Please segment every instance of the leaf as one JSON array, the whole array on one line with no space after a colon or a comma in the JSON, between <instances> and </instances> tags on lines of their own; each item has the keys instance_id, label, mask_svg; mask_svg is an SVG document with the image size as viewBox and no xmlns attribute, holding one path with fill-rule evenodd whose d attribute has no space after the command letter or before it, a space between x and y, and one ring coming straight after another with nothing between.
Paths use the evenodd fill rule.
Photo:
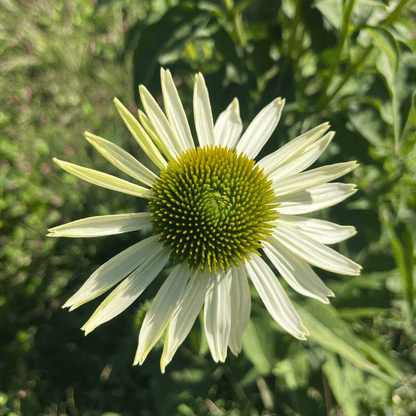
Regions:
<instances>
[{"instance_id":1,"label":"leaf","mask_svg":"<svg viewBox=\"0 0 416 416\"><path fill-rule=\"evenodd\" d=\"M410 229L404 224L394 227L389 211L385 208L382 212L381 218L386 229L393 252L394 258L403 280L403 297L407 303L408 311L408 317L409 323L412 322L414 305L414 282L413 269L414 265L413 246L413 238Z\"/></svg>"},{"instance_id":2,"label":"leaf","mask_svg":"<svg viewBox=\"0 0 416 416\"><path fill-rule=\"evenodd\" d=\"M315 301L307 301L303 307L295 304L297 310L304 324L310 332L310 340L319 344L326 350L336 353L359 368L372 374L389 383L395 383L399 378L397 372L388 375L379 369L379 367L368 360L360 346L360 341L354 333L339 319L335 308L331 305L324 305ZM379 360L377 364L382 364Z\"/></svg>"},{"instance_id":3,"label":"leaf","mask_svg":"<svg viewBox=\"0 0 416 416\"><path fill-rule=\"evenodd\" d=\"M413 279L414 281L413 272L414 261L413 250L413 240L411 232L407 226L403 225L399 231L399 237L395 233L390 235L390 241L393 251L395 260L403 280L403 296L407 303L409 310L410 317L413 317L414 294L413 287Z\"/></svg>"},{"instance_id":4,"label":"leaf","mask_svg":"<svg viewBox=\"0 0 416 416\"><path fill-rule=\"evenodd\" d=\"M326 352L327 359L323 367L323 371L327 378L332 391L338 403L341 405L346 416L359 416L359 398L351 392L350 386L346 378L345 369L341 367L335 355L327 352Z\"/></svg>"},{"instance_id":5,"label":"leaf","mask_svg":"<svg viewBox=\"0 0 416 416\"><path fill-rule=\"evenodd\" d=\"M360 107L359 110L353 110L349 109L348 115L351 122L356 130L368 141L375 146L378 147L382 146L385 138L383 128L383 123L375 109L370 107L366 108L364 107Z\"/></svg>"},{"instance_id":6,"label":"leaf","mask_svg":"<svg viewBox=\"0 0 416 416\"><path fill-rule=\"evenodd\" d=\"M407 154L413 150L416 142L416 90L412 96L412 101L408 116L403 132L401 139L403 153L407 155Z\"/></svg>"},{"instance_id":7,"label":"leaf","mask_svg":"<svg viewBox=\"0 0 416 416\"><path fill-rule=\"evenodd\" d=\"M200 27L207 16L207 12L187 3L173 7L166 12L159 21L147 26L143 29L139 24L135 29L142 32L139 35L133 32L129 33L130 39L135 39L139 38L133 55L134 77L134 85L137 86L143 84L152 89L151 81L157 73L158 78L159 61L162 55L169 52L170 53L176 48L184 47L187 42L194 36L197 28ZM135 88L136 100L138 96L137 88Z\"/></svg>"},{"instance_id":8,"label":"leaf","mask_svg":"<svg viewBox=\"0 0 416 416\"><path fill-rule=\"evenodd\" d=\"M394 133L396 144L399 138L400 124L400 104L397 92L396 77L399 66L400 58L400 52L396 41L392 34L387 29L380 27L369 27L365 30L374 38L374 45L379 49L380 53L376 65L378 71L384 78L392 98L391 109L392 119L391 123L394 128Z\"/></svg>"},{"instance_id":9,"label":"leaf","mask_svg":"<svg viewBox=\"0 0 416 416\"><path fill-rule=\"evenodd\" d=\"M394 85L395 78L398 68L400 57L400 52L396 41L392 34L387 29L380 27L367 27L366 30L374 39L374 44L379 50L381 54L378 62L377 63L377 68L381 74L385 77L390 88L394 89Z\"/></svg>"},{"instance_id":10,"label":"leaf","mask_svg":"<svg viewBox=\"0 0 416 416\"><path fill-rule=\"evenodd\" d=\"M315 6L322 14L336 29L340 29L341 25L342 9L342 4L341 0L318 0L315 2Z\"/></svg>"},{"instance_id":11,"label":"leaf","mask_svg":"<svg viewBox=\"0 0 416 416\"><path fill-rule=\"evenodd\" d=\"M242 346L245 356L252 362L259 374L264 375L270 374L275 360L274 355L274 341L272 333L274 332L271 328L270 324L272 320L271 316L261 315L250 319L249 323L242 337Z\"/></svg>"},{"instance_id":12,"label":"leaf","mask_svg":"<svg viewBox=\"0 0 416 416\"><path fill-rule=\"evenodd\" d=\"M374 318L380 316L381 314L385 314L389 312L389 308L365 307L356 307L354 308L344 308L338 311L340 316L344 319L353 321L357 319L366 318Z\"/></svg>"},{"instance_id":13,"label":"leaf","mask_svg":"<svg viewBox=\"0 0 416 416\"><path fill-rule=\"evenodd\" d=\"M311 367L310 358L304 348L299 348L299 351L291 354L290 358L285 359L277 362L272 372L276 376L280 376L284 380L285 384L290 390L295 391L304 388L308 385L311 371Z\"/></svg>"}]
</instances>

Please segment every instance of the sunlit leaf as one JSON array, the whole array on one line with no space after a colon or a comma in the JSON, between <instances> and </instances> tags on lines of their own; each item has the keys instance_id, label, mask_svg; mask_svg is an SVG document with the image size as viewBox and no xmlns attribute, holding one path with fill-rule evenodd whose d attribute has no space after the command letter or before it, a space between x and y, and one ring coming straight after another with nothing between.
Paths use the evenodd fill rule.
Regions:
<instances>
[{"instance_id":1,"label":"sunlit leaf","mask_svg":"<svg viewBox=\"0 0 416 416\"><path fill-rule=\"evenodd\" d=\"M342 9L342 0L315 0L315 6L336 29L340 29L341 25Z\"/></svg>"},{"instance_id":2,"label":"sunlit leaf","mask_svg":"<svg viewBox=\"0 0 416 416\"><path fill-rule=\"evenodd\" d=\"M400 51L396 41L392 34L387 29L380 27L369 27L365 30L372 36L374 44L379 50L381 54L377 66L378 70L382 73L390 87L392 88L398 68L400 57Z\"/></svg>"},{"instance_id":3,"label":"sunlit leaf","mask_svg":"<svg viewBox=\"0 0 416 416\"><path fill-rule=\"evenodd\" d=\"M394 382L395 379L381 371L379 367L368 360L360 347L356 336L347 325L338 318L336 310L332 305L326 305L316 302L309 301L302 307L296 304L296 308L304 324L310 332L310 340L319 344L325 349L336 353L359 368L375 375L388 382Z\"/></svg>"}]
</instances>

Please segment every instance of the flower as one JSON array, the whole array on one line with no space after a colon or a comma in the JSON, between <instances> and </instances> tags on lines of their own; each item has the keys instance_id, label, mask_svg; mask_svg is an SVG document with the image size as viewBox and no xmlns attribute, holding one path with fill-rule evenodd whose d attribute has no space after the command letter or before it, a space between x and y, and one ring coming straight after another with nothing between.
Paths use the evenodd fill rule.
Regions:
<instances>
[{"instance_id":1,"label":"flower","mask_svg":"<svg viewBox=\"0 0 416 416\"><path fill-rule=\"evenodd\" d=\"M227 348L237 355L241 349L241 337L248 323L251 307L248 276L272 317L288 332L298 339L306 339L308 333L278 279L259 253L260 248L289 285L298 292L326 303L333 293L322 281L309 265L345 275L359 275L360 266L327 246L344 240L356 234L353 226L342 226L326 221L300 216L338 203L355 192L354 185L329 182L352 171L357 165L354 161L320 167L304 172L323 152L334 136L326 122L294 139L278 150L258 161L254 160L278 124L285 101L277 98L263 109L254 119L243 134L238 102L235 98L214 124L207 89L202 74L196 74L194 92L194 117L199 146L195 145L186 116L170 72L162 68L161 81L166 115L143 85L139 89L145 113L139 111L140 122L115 98L115 104L122 118L139 145L160 170L159 176L148 169L131 155L111 142L87 132L86 139L110 162L142 184L138 185L101 172L54 159L60 167L84 180L106 188L148 199L149 212L90 217L50 229L50 236L85 237L111 235L152 227L153 235L133 245L102 265L64 305L72 310L102 294L117 285L82 328L86 334L123 311L132 304L171 260L174 266L149 308L140 331L138 348L134 362L141 364L167 328L161 362L162 373L189 332L203 305L206 336L213 359L217 362L226 360Z\"/></svg>"}]
</instances>

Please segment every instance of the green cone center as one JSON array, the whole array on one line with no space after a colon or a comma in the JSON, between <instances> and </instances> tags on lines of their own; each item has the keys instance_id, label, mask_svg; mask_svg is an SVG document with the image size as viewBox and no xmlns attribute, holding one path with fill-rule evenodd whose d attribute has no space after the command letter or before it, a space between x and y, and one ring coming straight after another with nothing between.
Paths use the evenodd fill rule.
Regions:
<instances>
[{"instance_id":1,"label":"green cone center","mask_svg":"<svg viewBox=\"0 0 416 416\"><path fill-rule=\"evenodd\" d=\"M203 270L207 266L211 272L217 272L219 266L225 270L250 257L249 253L257 253L257 249L262 247L261 243L270 233L271 223L277 216L276 198L271 187L272 181L267 178L252 159L243 154L238 155L233 149L216 146L186 150L178 159L169 163L152 189L154 197L149 204L153 218L152 225L155 234L160 234L165 245L171 247L171 259L180 262L187 261L190 268Z\"/></svg>"}]
</instances>

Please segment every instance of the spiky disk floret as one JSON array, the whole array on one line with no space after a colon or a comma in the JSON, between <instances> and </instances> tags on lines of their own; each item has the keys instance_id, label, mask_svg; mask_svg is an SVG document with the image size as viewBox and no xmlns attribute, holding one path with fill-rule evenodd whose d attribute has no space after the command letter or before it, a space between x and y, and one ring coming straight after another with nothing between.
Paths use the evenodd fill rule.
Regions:
<instances>
[{"instance_id":1,"label":"spiky disk floret","mask_svg":"<svg viewBox=\"0 0 416 416\"><path fill-rule=\"evenodd\" d=\"M257 249L262 247L260 241L270 234L271 223L277 216L276 198L271 187L272 181L256 166L254 161L243 154L237 155L233 149L217 146L210 146L187 150L176 160L170 162L166 170L162 171L160 176L153 188L154 199L149 203L150 210L154 218L152 225L155 234L161 234L161 239L166 246L170 245L172 251L171 258L178 262L188 261L189 267L193 269L208 267L210 271L217 271L218 265L226 271L232 264L237 265L239 260L244 262L251 252L257 253Z\"/></svg>"}]
</instances>

